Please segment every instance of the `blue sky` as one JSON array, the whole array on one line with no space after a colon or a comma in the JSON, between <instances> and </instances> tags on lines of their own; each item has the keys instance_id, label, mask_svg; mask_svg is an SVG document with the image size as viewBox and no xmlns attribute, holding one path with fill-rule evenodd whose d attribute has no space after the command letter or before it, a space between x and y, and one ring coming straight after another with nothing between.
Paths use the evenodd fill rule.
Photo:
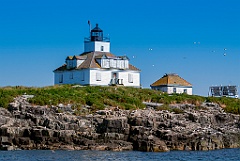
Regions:
<instances>
[{"instance_id":1,"label":"blue sky","mask_svg":"<svg viewBox=\"0 0 240 161\"><path fill-rule=\"evenodd\" d=\"M166 73L176 73L188 81L193 84L193 94L206 96L210 85L240 85L240 23L239 19L240 11L240 1L236 0L143 0L134 1L126 0L119 1L105 0L101 1L97 0L88 1L70 0L66 1L56 0L20 0L0 0L0 86L13 86L17 85L30 86L46 86L53 85L53 70L60 66L64 63L66 57L70 55L77 55L83 53L83 39L88 36L89 29L87 22L89 19L94 27L97 22L100 28L104 31L104 35L109 35L111 39L111 52L116 55L126 55L130 58L131 64L141 69L141 83L144 88L149 88L150 85Z\"/></svg>"}]
</instances>

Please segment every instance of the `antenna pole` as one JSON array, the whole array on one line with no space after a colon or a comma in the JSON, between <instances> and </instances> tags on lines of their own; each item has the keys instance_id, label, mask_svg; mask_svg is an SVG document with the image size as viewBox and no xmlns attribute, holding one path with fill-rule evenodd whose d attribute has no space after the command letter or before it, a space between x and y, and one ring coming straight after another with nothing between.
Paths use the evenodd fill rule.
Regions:
<instances>
[{"instance_id":1,"label":"antenna pole","mask_svg":"<svg viewBox=\"0 0 240 161\"><path fill-rule=\"evenodd\" d=\"M91 24L90 20L88 20L89 29L90 37L91 35Z\"/></svg>"}]
</instances>

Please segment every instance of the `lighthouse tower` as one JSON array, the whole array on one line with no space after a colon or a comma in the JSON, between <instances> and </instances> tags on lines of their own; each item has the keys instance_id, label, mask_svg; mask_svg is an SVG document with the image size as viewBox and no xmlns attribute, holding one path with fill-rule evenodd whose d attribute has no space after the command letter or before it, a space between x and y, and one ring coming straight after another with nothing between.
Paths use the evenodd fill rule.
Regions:
<instances>
[{"instance_id":1,"label":"lighthouse tower","mask_svg":"<svg viewBox=\"0 0 240 161\"><path fill-rule=\"evenodd\" d=\"M97 26L90 31L90 36L89 38L85 38L84 41L84 52L96 52L94 51L101 52L110 52L110 39L106 37L103 37L103 30L101 30L98 26L98 24L95 25Z\"/></svg>"},{"instance_id":2,"label":"lighthouse tower","mask_svg":"<svg viewBox=\"0 0 240 161\"><path fill-rule=\"evenodd\" d=\"M84 86L117 86L140 87L140 71L141 70L130 64L129 59L126 55L122 56L116 56L110 52L110 39L103 36L103 30L99 29L98 24L93 28L89 27L90 35L89 37L84 39L84 50L82 54L71 56L67 56L63 65L54 70L54 84L78 84ZM88 23L91 27L90 21Z\"/></svg>"}]
</instances>

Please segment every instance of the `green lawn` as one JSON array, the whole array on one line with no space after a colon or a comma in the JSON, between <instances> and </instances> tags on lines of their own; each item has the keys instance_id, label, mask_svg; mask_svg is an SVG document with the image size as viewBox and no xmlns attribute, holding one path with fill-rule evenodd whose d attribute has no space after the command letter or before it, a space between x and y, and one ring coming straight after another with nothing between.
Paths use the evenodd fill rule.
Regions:
<instances>
[{"instance_id":1,"label":"green lawn","mask_svg":"<svg viewBox=\"0 0 240 161\"><path fill-rule=\"evenodd\" d=\"M148 102L153 102L162 103L166 106L170 104L181 103L188 103L200 106L203 101L218 103L227 112L238 114L240 114L240 99L228 98L224 97L220 98L212 97L205 97L193 95L180 94L168 95L164 93L157 91L149 89L144 89L125 87L103 87L97 86L75 87L75 88L70 85L64 85L60 86L52 86L39 88L29 87L8 87L0 88L0 107L7 108L9 103L13 101L14 97L24 94L32 95L36 96L28 101L33 104L38 105L57 105L61 103L64 104L73 104L75 109L81 109L82 105L89 105L93 111L107 107L112 106L116 107L117 106L122 109L141 109L146 106L142 103L143 101Z\"/></svg>"}]
</instances>

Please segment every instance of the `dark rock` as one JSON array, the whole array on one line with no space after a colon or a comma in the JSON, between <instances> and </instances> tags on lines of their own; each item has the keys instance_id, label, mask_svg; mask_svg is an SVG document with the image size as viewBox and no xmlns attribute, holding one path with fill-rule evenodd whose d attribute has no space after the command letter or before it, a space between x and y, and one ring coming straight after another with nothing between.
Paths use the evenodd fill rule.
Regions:
<instances>
[{"instance_id":1,"label":"dark rock","mask_svg":"<svg viewBox=\"0 0 240 161\"><path fill-rule=\"evenodd\" d=\"M116 107L98 111L94 114L83 116L76 116L72 114L73 112L71 105L66 105L60 104L56 107L36 106L31 105L27 102L28 96L24 95L15 99L13 103L10 104L8 109L0 108L0 149L4 150L27 149L60 149L83 150L110 150L114 151L133 150L159 152L173 150L210 150L226 148L235 148L240 147L240 116L226 113L219 105L210 103L205 103L200 107L188 104L176 104L169 107L184 111L181 113L172 113L168 111L156 111L151 107L141 110L134 110L132 111L122 110ZM87 111L90 107L86 107Z\"/></svg>"}]
</instances>

